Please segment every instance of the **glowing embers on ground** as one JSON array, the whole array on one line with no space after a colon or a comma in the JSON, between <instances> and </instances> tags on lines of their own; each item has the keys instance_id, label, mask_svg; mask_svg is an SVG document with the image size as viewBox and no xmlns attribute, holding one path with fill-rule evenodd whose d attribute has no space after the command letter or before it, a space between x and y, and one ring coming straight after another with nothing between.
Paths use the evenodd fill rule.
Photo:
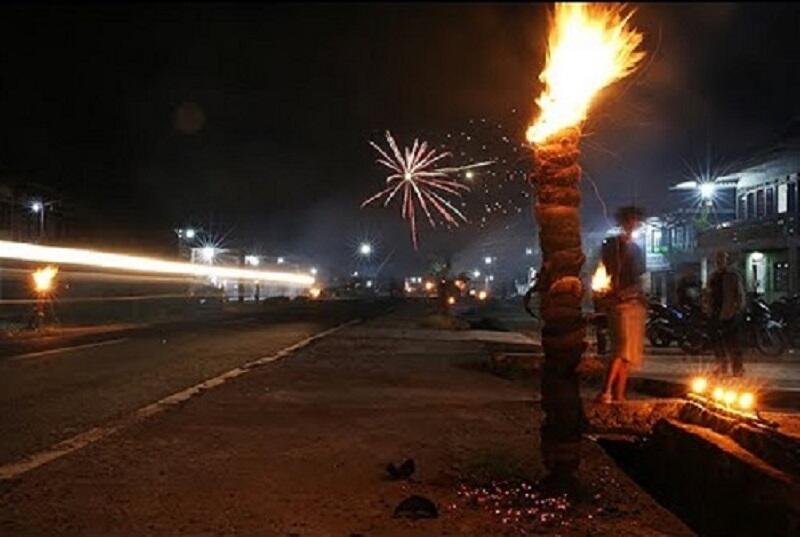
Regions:
<instances>
[{"instance_id":1,"label":"glowing embers on ground","mask_svg":"<svg viewBox=\"0 0 800 537\"><path fill-rule=\"evenodd\" d=\"M637 50L643 39L642 35L627 24L633 12L625 13L623 5L592 3L556 3L548 39L548 49L546 65L539 78L544 84L543 93L535 100L541 112L535 123L529 127L525 138L531 143L540 143L565 127L580 126L586 118L589 107L599 91L631 73L645 55Z\"/></svg>"},{"instance_id":2,"label":"glowing embers on ground","mask_svg":"<svg viewBox=\"0 0 800 537\"><path fill-rule=\"evenodd\" d=\"M384 208L399 194L401 198L401 212L404 219L409 223L413 246L417 249L418 241L416 214L421 209L432 228L436 227L437 219L449 226L457 227L460 222L466 222L467 218L446 196L459 196L471 189L452 175L489 165L489 161L453 167L442 167L441 162L452 155L448 152L439 153L426 142L415 139L411 147L405 147L402 153L390 132L386 131L386 139L389 147L388 151L370 140L370 144L380 155L376 161L393 172L385 180L386 188L364 201L362 208L382 198Z\"/></svg>"},{"instance_id":3,"label":"glowing embers on ground","mask_svg":"<svg viewBox=\"0 0 800 537\"><path fill-rule=\"evenodd\" d=\"M178 275L197 278L198 277L238 279L266 283L278 283L303 287L314 285L315 278L305 273L282 272L266 270L255 270L213 265L189 263L83 249L45 246L34 244L5 241L0 241L0 258L43 263L55 263L65 265L87 266L138 273L163 274Z\"/></svg>"},{"instance_id":4,"label":"glowing embers on ground","mask_svg":"<svg viewBox=\"0 0 800 537\"><path fill-rule=\"evenodd\" d=\"M555 527L568 525L568 511L572 507L567 494L552 496L546 495L536 489L536 485L523 481L494 481L486 485L460 484L457 490L458 497L466 503L467 507L483 509L495 517L500 523L511 526L520 533L527 533L524 526ZM458 509L458 504L452 504L448 507L452 510Z\"/></svg>"},{"instance_id":5,"label":"glowing embers on ground","mask_svg":"<svg viewBox=\"0 0 800 537\"><path fill-rule=\"evenodd\" d=\"M704 376L696 376L690 380L688 394L689 399L699 403L706 407L716 410L720 410L741 417L753 419L758 419L757 397L755 389L741 380L727 379L716 379Z\"/></svg>"}]
</instances>

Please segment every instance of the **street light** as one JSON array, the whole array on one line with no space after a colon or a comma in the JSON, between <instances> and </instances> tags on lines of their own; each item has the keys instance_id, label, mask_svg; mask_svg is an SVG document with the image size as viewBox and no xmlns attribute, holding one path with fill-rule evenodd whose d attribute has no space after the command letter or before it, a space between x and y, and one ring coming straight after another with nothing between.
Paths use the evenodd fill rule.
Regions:
<instances>
[{"instance_id":1,"label":"street light","mask_svg":"<svg viewBox=\"0 0 800 537\"><path fill-rule=\"evenodd\" d=\"M705 182L699 184L699 189L702 199L707 200L711 200L713 199L716 188L715 184L712 182Z\"/></svg>"},{"instance_id":2,"label":"street light","mask_svg":"<svg viewBox=\"0 0 800 537\"><path fill-rule=\"evenodd\" d=\"M492 264L493 260L494 259L490 256L486 256L484 260L485 264L488 265Z\"/></svg>"},{"instance_id":3,"label":"street light","mask_svg":"<svg viewBox=\"0 0 800 537\"><path fill-rule=\"evenodd\" d=\"M359 254L363 256L368 256L372 254L373 250L373 248L371 244L365 242L360 244L359 249Z\"/></svg>"},{"instance_id":4,"label":"street light","mask_svg":"<svg viewBox=\"0 0 800 537\"><path fill-rule=\"evenodd\" d=\"M473 271L473 277L475 278L479 278L481 276L481 272L477 269Z\"/></svg>"},{"instance_id":5,"label":"street light","mask_svg":"<svg viewBox=\"0 0 800 537\"><path fill-rule=\"evenodd\" d=\"M215 248L211 246L206 246L201 249L201 256L204 262L210 263L215 259L216 252Z\"/></svg>"},{"instance_id":6,"label":"street light","mask_svg":"<svg viewBox=\"0 0 800 537\"><path fill-rule=\"evenodd\" d=\"M31 212L39 216L39 240L44 236L45 214L48 206L51 206L57 202L55 201L44 202L40 200L35 200L31 202L30 207Z\"/></svg>"},{"instance_id":7,"label":"street light","mask_svg":"<svg viewBox=\"0 0 800 537\"><path fill-rule=\"evenodd\" d=\"M185 230L185 235L187 239L194 239L196 234L196 232L193 228L189 228Z\"/></svg>"},{"instance_id":8,"label":"street light","mask_svg":"<svg viewBox=\"0 0 800 537\"><path fill-rule=\"evenodd\" d=\"M311 267L310 271L309 271L311 275L312 275L316 276L318 272L318 269L315 267Z\"/></svg>"},{"instance_id":9,"label":"street light","mask_svg":"<svg viewBox=\"0 0 800 537\"><path fill-rule=\"evenodd\" d=\"M529 247L525 248L525 254L526 256L530 256L533 255L533 248Z\"/></svg>"},{"instance_id":10,"label":"street light","mask_svg":"<svg viewBox=\"0 0 800 537\"><path fill-rule=\"evenodd\" d=\"M283 257L278 257L277 259L277 263L279 264L283 264L285 262L285 258Z\"/></svg>"}]
</instances>

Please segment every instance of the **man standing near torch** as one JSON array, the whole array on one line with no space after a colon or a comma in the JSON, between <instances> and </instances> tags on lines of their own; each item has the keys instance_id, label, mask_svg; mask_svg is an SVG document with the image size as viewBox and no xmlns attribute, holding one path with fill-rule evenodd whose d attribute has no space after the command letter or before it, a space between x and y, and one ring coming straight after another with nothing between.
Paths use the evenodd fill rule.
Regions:
<instances>
[{"instance_id":1,"label":"man standing near torch","mask_svg":"<svg viewBox=\"0 0 800 537\"><path fill-rule=\"evenodd\" d=\"M634 241L633 235L643 219L643 211L637 207L622 207L617 213L617 220L622 230L622 234L604 241L602 252L602 261L611 278L611 287L607 297L608 323L612 347L611 359L603 392L598 396L601 403L609 403L613 400L620 401L625 399L628 374L631 369L638 369L642 363L644 343L646 312L646 301L641 285L641 277L645 270L642 251Z\"/></svg>"}]
</instances>

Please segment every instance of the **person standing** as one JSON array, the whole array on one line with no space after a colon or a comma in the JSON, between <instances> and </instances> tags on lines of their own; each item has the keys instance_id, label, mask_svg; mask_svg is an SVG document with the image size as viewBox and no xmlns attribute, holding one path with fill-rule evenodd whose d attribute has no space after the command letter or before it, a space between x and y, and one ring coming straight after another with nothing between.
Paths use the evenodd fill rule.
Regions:
<instances>
[{"instance_id":1,"label":"person standing","mask_svg":"<svg viewBox=\"0 0 800 537\"><path fill-rule=\"evenodd\" d=\"M619 209L616 215L618 223L622 229L622 234L605 241L602 248L602 261L611 278L611 287L607 299L608 325L611 342L611 358L603 391L598 398L599 402L609 403L613 400L620 401L625 399L628 371L640 368L643 360L646 313L646 300L641 284L641 277L645 270L643 253L633 239L634 232L642 222L644 214L641 208L630 206Z\"/></svg>"},{"instance_id":2,"label":"person standing","mask_svg":"<svg viewBox=\"0 0 800 537\"><path fill-rule=\"evenodd\" d=\"M745 303L744 289L741 275L730 267L730 257L725 251L719 251L715 257L715 270L710 277L708 285L709 291L711 327L717 365L716 374L726 375L730 367L734 376L740 376L744 373L740 335L742 322L742 314Z\"/></svg>"}]
</instances>

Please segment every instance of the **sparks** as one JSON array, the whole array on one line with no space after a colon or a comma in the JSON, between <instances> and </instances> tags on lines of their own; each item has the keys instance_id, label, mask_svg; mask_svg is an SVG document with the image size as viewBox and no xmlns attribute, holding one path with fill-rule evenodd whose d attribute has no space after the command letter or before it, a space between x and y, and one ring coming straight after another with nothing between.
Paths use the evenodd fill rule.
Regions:
<instances>
[{"instance_id":1,"label":"sparks","mask_svg":"<svg viewBox=\"0 0 800 537\"><path fill-rule=\"evenodd\" d=\"M548 54L546 66L540 76L545 88L536 102L541 111L540 116L534 124L529 127L526 137L530 143L540 143L565 127L578 126L585 120L590 104L599 91L630 74L644 57L644 53L637 50L643 39L642 34L629 27L628 23L633 12L624 13L624 6L580 3L556 3L548 41Z\"/></svg>"},{"instance_id":2,"label":"sparks","mask_svg":"<svg viewBox=\"0 0 800 537\"><path fill-rule=\"evenodd\" d=\"M406 147L402 153L391 133L387 130L386 137L389 148L389 152L370 140L370 144L379 154L378 163L390 169L393 173L386 178L386 188L364 201L361 208L382 199L384 208L400 193L402 197L401 206L402 216L410 225L413 246L417 250L418 242L416 214L420 208L431 226L436 228L437 218L449 225L458 226L460 222L467 222L466 216L447 199L448 195L459 197L470 188L450 176L493 163L488 161L455 167L436 167L438 163L451 156L449 152L439 153L426 142L415 139L411 148Z\"/></svg>"}]
</instances>

